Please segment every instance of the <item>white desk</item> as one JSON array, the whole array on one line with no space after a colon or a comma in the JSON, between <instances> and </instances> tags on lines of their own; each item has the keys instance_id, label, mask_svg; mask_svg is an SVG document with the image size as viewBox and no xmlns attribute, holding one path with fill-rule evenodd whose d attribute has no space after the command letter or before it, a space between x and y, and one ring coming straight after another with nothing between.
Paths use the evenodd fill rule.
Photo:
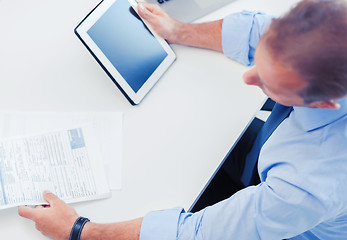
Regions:
<instances>
[{"instance_id":1,"label":"white desk","mask_svg":"<svg viewBox=\"0 0 347 240\"><path fill-rule=\"evenodd\" d=\"M0 111L124 111L123 160L122 191L114 191L111 199L78 204L74 205L80 215L86 216L97 222L121 221L144 215L150 210L183 206L188 209L230 148L263 102L265 97L258 88L246 86L241 79L246 67L227 59L224 55L211 51L173 45L178 59L139 106L131 106L73 33L73 29L100 0L62 0L58 1L36 0L0 0ZM19 217L16 209L0 211L0 239L46 239L35 230L33 222ZM279 1L275 0L239 0L204 18L212 19L245 9L260 10L276 15L286 11L296 0Z\"/></svg>"}]
</instances>

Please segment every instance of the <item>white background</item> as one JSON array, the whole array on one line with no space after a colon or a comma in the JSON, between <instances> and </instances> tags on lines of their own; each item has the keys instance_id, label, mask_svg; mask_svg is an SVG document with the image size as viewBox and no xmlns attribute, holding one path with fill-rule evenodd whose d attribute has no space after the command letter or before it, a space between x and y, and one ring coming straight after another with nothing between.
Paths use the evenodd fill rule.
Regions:
<instances>
[{"instance_id":1,"label":"white background","mask_svg":"<svg viewBox=\"0 0 347 240\"><path fill-rule=\"evenodd\" d=\"M89 11L95 7L99 0L62 0L58 1L44 0L0 0L0 111L48 111L52 112L101 111L124 111L123 144L123 169L122 190L114 191L111 199L90 202L73 205L80 215L88 217L95 222L103 222L120 221L145 215L150 210L182 206L188 209L238 137L263 102L265 96L255 87L246 86L242 80L242 75L247 68L227 58L223 55L212 51L173 45L177 60L156 85L139 106L131 106L74 34L73 30ZM0 211L0 239L46 239L35 230L34 223L17 215L17 209ZM277 16L287 10L297 0L238 0L202 20L214 19L243 10L261 10Z\"/></svg>"}]
</instances>

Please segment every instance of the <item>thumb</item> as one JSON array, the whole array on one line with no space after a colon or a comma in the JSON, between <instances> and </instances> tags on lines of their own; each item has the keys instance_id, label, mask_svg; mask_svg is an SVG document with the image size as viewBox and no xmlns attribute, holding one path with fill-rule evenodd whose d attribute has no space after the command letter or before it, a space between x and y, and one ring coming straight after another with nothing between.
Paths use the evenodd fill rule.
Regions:
<instances>
[{"instance_id":1,"label":"thumb","mask_svg":"<svg viewBox=\"0 0 347 240\"><path fill-rule=\"evenodd\" d=\"M32 220L35 216L35 214L36 210L33 208L25 206L21 206L19 207L18 208L18 213L21 217L28 218Z\"/></svg>"},{"instance_id":2,"label":"thumb","mask_svg":"<svg viewBox=\"0 0 347 240\"><path fill-rule=\"evenodd\" d=\"M60 199L54 194L46 190L46 191L43 192L43 196L44 200L48 202L51 206L58 205L64 203L61 199Z\"/></svg>"}]
</instances>

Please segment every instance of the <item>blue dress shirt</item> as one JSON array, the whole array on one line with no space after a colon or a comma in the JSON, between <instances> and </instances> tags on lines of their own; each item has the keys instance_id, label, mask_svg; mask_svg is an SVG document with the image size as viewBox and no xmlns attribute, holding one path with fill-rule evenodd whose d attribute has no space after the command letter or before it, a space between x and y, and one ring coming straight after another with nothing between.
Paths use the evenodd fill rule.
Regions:
<instances>
[{"instance_id":1,"label":"blue dress shirt","mask_svg":"<svg viewBox=\"0 0 347 240\"><path fill-rule=\"evenodd\" d=\"M338 240L347 239L347 96L339 101L341 108L337 110L331 110L315 108L295 107L289 116L277 128L263 146L259 156L258 169L261 180L259 185L245 188L227 199L193 214L187 213L181 208L177 208L151 212L144 217L141 228L140 240L209 239L214 240L235 239L246 240L315 239ZM261 13L242 12L228 16L224 19L222 31L222 39L224 54L233 59L247 65L252 65L254 52L260 37L271 21L271 17Z\"/></svg>"}]
</instances>

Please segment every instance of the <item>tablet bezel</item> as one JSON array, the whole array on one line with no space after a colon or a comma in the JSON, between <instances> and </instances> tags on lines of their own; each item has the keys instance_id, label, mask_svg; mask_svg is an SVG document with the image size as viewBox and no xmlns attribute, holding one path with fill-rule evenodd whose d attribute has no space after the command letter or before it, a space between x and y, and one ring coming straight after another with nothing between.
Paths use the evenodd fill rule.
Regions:
<instances>
[{"instance_id":1,"label":"tablet bezel","mask_svg":"<svg viewBox=\"0 0 347 240\"><path fill-rule=\"evenodd\" d=\"M75 29L75 33L87 48L97 61L101 67L105 70L108 75L121 91L133 105L139 104L141 101L156 83L159 79L169 67L176 59L176 55L175 54L167 42L156 34L145 21L141 18L144 23L151 32L158 42L163 48L167 54L165 58L141 87L136 93L104 54L88 34L87 32L98 20L115 2L120 0L103 0L89 13ZM137 2L134 0L127 0L132 7L137 13Z\"/></svg>"}]
</instances>

